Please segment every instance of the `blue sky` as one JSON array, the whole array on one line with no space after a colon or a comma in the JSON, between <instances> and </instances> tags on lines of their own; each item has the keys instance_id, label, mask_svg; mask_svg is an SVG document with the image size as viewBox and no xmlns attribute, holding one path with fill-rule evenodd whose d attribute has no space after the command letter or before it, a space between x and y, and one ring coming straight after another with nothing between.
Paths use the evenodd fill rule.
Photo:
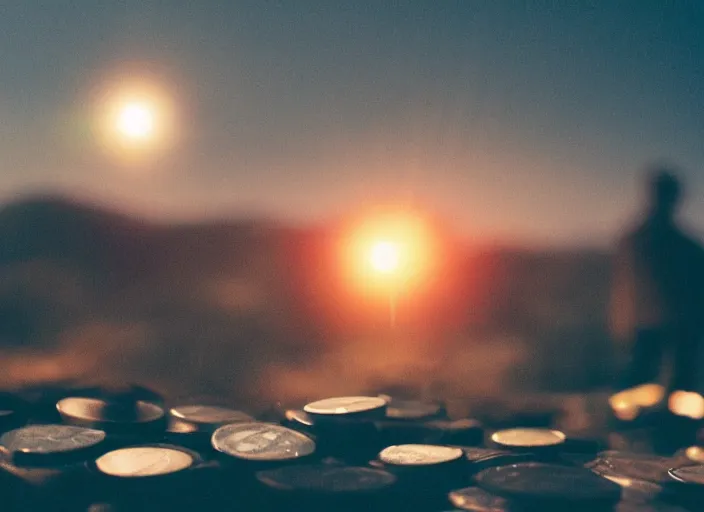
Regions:
<instances>
[{"instance_id":1,"label":"blue sky","mask_svg":"<svg viewBox=\"0 0 704 512\"><path fill-rule=\"evenodd\" d=\"M698 1L532 2L506 1L215 1L7 1L0 4L0 200L35 192L59 192L103 202L153 217L173 220L238 215L266 215L298 222L323 221L371 203L410 201L436 211L469 236L544 244L602 243L614 237L617 230L638 211L640 173L647 162L663 158L679 164L690 191L685 219L699 231L704 231L704 75L704 4ZM180 138L170 149L136 171L100 150L94 136L95 100L106 85L135 77L155 80L177 108Z\"/></svg>"}]
</instances>

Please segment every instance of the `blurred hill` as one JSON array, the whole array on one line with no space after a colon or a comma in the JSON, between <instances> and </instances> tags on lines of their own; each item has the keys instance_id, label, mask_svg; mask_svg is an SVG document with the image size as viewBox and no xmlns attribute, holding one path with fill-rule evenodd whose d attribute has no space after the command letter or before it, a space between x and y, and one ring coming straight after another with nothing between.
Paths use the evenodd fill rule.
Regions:
<instances>
[{"instance_id":1,"label":"blurred hill","mask_svg":"<svg viewBox=\"0 0 704 512\"><path fill-rule=\"evenodd\" d=\"M9 204L0 210L0 335L2 384L65 378L140 380L173 395L223 394L243 403L279 399L293 401L324 394L400 388L438 394L471 395L512 389L583 390L610 384L612 352L605 330L604 318L609 271L607 254L587 251L532 252L519 249L467 247L460 242L447 240L441 275L424 295L399 303L399 326L390 331L383 304L365 304L342 287L333 254L337 232L333 227L304 229L258 220L210 224L168 225L151 223L97 207L60 198L38 197Z\"/></svg>"}]
</instances>

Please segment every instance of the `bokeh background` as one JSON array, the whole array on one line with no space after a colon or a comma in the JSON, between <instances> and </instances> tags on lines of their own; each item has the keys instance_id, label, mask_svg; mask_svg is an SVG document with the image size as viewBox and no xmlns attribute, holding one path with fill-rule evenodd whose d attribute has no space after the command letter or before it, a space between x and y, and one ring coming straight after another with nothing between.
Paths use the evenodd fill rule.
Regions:
<instances>
[{"instance_id":1,"label":"bokeh background","mask_svg":"<svg viewBox=\"0 0 704 512\"><path fill-rule=\"evenodd\" d=\"M692 234L704 231L704 144L704 39L704 8L699 1L548 2L434 1L187 2L58 0L42 2L8 0L0 6L0 386L73 378L139 381L174 396L219 395L251 407L334 394L383 391L448 397L607 390L613 385L624 349L610 340L606 326L611 247L621 231L642 212L641 176L644 166L660 159L677 164L689 192L683 220ZM390 326L387 297L359 294L349 283L349 268L341 264L339 248L351 221L389 206L417 213L430 220L437 240L434 271L423 288L399 290L395 326ZM126 131L113 123L112 114L139 106Z\"/></svg>"}]
</instances>

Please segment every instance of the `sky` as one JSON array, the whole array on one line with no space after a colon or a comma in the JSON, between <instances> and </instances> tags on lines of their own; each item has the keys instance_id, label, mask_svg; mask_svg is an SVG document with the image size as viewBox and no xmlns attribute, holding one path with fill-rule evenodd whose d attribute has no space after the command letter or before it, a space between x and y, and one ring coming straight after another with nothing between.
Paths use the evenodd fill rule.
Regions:
<instances>
[{"instance_id":1,"label":"sky","mask_svg":"<svg viewBox=\"0 0 704 512\"><path fill-rule=\"evenodd\" d=\"M643 166L663 159L678 165L689 192L684 219L695 231L704 232L704 3L698 0L579 2L485 0L369 1L173 0L3 0L0 7L0 198L6 202L27 194L57 193L106 204L149 217L171 221L261 215L298 223L322 222L372 205L401 202L434 212L468 237L552 245L599 244L608 242L639 210ZM170 104L173 115L161 128L170 140L135 163L106 148L99 135L103 105L123 84L146 83Z\"/></svg>"}]
</instances>

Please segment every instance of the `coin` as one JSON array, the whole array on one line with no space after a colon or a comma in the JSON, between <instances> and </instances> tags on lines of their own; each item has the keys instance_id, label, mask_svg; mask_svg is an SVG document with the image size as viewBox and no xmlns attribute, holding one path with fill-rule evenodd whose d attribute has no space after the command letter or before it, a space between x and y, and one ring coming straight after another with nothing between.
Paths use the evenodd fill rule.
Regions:
<instances>
[{"instance_id":1,"label":"coin","mask_svg":"<svg viewBox=\"0 0 704 512\"><path fill-rule=\"evenodd\" d=\"M257 472L257 479L266 485L282 491L309 491L325 493L351 493L379 491L388 488L396 482L396 478L391 474L383 470L351 466L307 465L305 466L291 466L265 471Z\"/></svg>"},{"instance_id":2,"label":"coin","mask_svg":"<svg viewBox=\"0 0 704 512\"><path fill-rule=\"evenodd\" d=\"M613 451L609 451L600 453L596 460L586 466L600 475L624 477L663 484L667 484L671 481L668 472L675 464L671 458L653 455Z\"/></svg>"},{"instance_id":3,"label":"coin","mask_svg":"<svg viewBox=\"0 0 704 512\"><path fill-rule=\"evenodd\" d=\"M464 450L466 458L471 462L479 460L501 456L514 456L514 454L510 452L499 450L487 448L475 447L465 447Z\"/></svg>"},{"instance_id":4,"label":"coin","mask_svg":"<svg viewBox=\"0 0 704 512\"><path fill-rule=\"evenodd\" d=\"M310 403L304 406L304 411L312 415L324 416L341 417L347 415L354 415L366 413L383 413L387 405L387 401L380 397L350 396L352 397L340 397L324 399Z\"/></svg>"},{"instance_id":5,"label":"coin","mask_svg":"<svg viewBox=\"0 0 704 512\"><path fill-rule=\"evenodd\" d=\"M441 464L457 461L463 457L464 453L460 448L433 445L411 444L399 445L386 448L379 453L379 459L386 464L401 466L421 466Z\"/></svg>"},{"instance_id":6,"label":"coin","mask_svg":"<svg viewBox=\"0 0 704 512\"><path fill-rule=\"evenodd\" d=\"M682 483L704 486L704 465L693 465L670 469L668 472L671 477L676 481Z\"/></svg>"},{"instance_id":7,"label":"coin","mask_svg":"<svg viewBox=\"0 0 704 512\"><path fill-rule=\"evenodd\" d=\"M251 422L225 425L217 429L214 433L211 441L212 445L217 451L236 458L255 461L279 461L296 459L310 455L315 451L315 444L312 439L294 430L273 424Z\"/></svg>"},{"instance_id":8,"label":"coin","mask_svg":"<svg viewBox=\"0 0 704 512\"><path fill-rule=\"evenodd\" d=\"M97 398L77 397L69 397L59 401L56 406L63 419L68 423L83 426L98 426L112 429L120 426L139 425L145 425L158 422L164 418L164 410L156 404L139 400L128 404L114 403Z\"/></svg>"},{"instance_id":9,"label":"coin","mask_svg":"<svg viewBox=\"0 0 704 512\"><path fill-rule=\"evenodd\" d=\"M386 409L386 417L399 420L416 420L432 418L440 413L441 407L439 404L412 400L391 400Z\"/></svg>"},{"instance_id":10,"label":"coin","mask_svg":"<svg viewBox=\"0 0 704 512\"><path fill-rule=\"evenodd\" d=\"M500 430L491 435L491 439L495 444L510 448L540 448L557 446L565 442L566 436L561 432L554 430L534 428L516 428L514 429Z\"/></svg>"},{"instance_id":11,"label":"coin","mask_svg":"<svg viewBox=\"0 0 704 512\"><path fill-rule=\"evenodd\" d=\"M471 471L476 473L486 468L514 464L524 462L531 462L535 459L534 455L527 453L518 453L491 449L472 447L462 447L465 454L465 458L469 461Z\"/></svg>"},{"instance_id":12,"label":"coin","mask_svg":"<svg viewBox=\"0 0 704 512\"><path fill-rule=\"evenodd\" d=\"M194 464L194 457L187 452L174 448L152 446L124 448L109 452L96 460L95 464L98 470L107 475L126 478L141 477L150 477L171 474L188 468Z\"/></svg>"},{"instance_id":13,"label":"coin","mask_svg":"<svg viewBox=\"0 0 704 512\"><path fill-rule=\"evenodd\" d=\"M295 429L299 429L305 432L310 431L314 426L313 418L304 411L295 409L290 409L285 411L283 423L287 426Z\"/></svg>"},{"instance_id":14,"label":"coin","mask_svg":"<svg viewBox=\"0 0 704 512\"><path fill-rule=\"evenodd\" d=\"M488 468L477 474L475 478L479 486L492 493L511 498L542 501L587 502L617 502L621 495L621 489L617 484L599 476L584 468L538 463L521 463L511 465Z\"/></svg>"},{"instance_id":15,"label":"coin","mask_svg":"<svg viewBox=\"0 0 704 512\"><path fill-rule=\"evenodd\" d=\"M201 425L218 426L230 423L243 422L252 422L254 419L246 413L224 407L203 405L187 405L185 406L179 406L171 408L169 412L172 417L189 423Z\"/></svg>"},{"instance_id":16,"label":"coin","mask_svg":"<svg viewBox=\"0 0 704 512\"><path fill-rule=\"evenodd\" d=\"M103 431L64 425L35 425L13 430L3 435L0 439L0 443L10 452L21 452L27 454L36 454L45 455L66 453L91 448L104 441L106 436Z\"/></svg>"},{"instance_id":17,"label":"coin","mask_svg":"<svg viewBox=\"0 0 704 512\"><path fill-rule=\"evenodd\" d=\"M489 493L481 488L475 487L469 487L449 492L449 499L452 504L460 509L475 512L508 512L515 509L510 506L510 502L504 498Z\"/></svg>"}]
</instances>

